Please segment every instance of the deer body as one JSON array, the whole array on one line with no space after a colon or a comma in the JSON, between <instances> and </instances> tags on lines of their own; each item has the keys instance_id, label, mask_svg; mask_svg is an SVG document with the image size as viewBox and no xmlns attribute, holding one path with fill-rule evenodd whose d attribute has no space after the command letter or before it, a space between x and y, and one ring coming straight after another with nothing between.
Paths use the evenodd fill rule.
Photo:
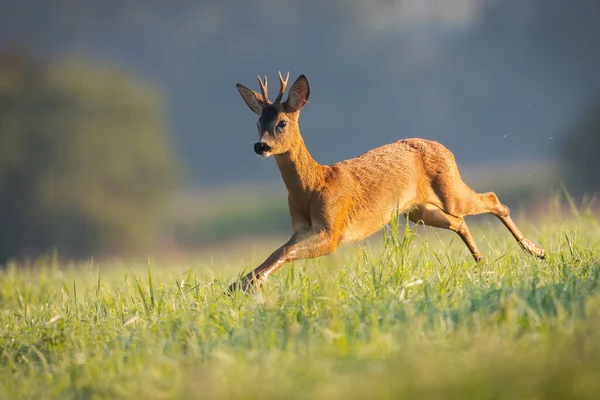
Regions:
<instances>
[{"instance_id":1,"label":"deer body","mask_svg":"<svg viewBox=\"0 0 600 400\"><path fill-rule=\"evenodd\" d=\"M357 157L329 165L321 165L312 158L302 139L298 126L299 110L307 103L309 92L308 82L303 75L293 84L287 100L280 102L288 82L280 76L281 89L276 101L272 103L268 100L266 76L264 84L259 77L262 95L238 84L238 90L251 110L260 115L258 123L259 140L254 147L256 153L264 157L274 156L287 189L293 234L289 241L274 252L257 268L232 287L246 289L252 285L260 285L274 272L284 264L292 260L318 257L335 251L340 244L361 240L379 231L398 213L407 213L411 221L455 231L465 243L476 261L483 259L464 220L464 216L487 213L497 216L509 230L524 250L537 257L544 258L544 250L525 237L510 218L508 208L502 204L494 193L477 194L463 182L453 155L449 150L437 142L421 139L406 139L373 149Z\"/></svg>"}]
</instances>

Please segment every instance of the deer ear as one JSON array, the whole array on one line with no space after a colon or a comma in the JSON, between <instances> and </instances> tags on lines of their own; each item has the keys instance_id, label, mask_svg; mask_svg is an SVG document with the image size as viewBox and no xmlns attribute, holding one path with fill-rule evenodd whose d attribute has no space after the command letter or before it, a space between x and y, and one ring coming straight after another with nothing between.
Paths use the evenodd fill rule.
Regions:
<instances>
[{"instance_id":1,"label":"deer ear","mask_svg":"<svg viewBox=\"0 0 600 400\"><path fill-rule=\"evenodd\" d=\"M236 84L237 89L245 102L252 111L261 116L263 106L264 104L264 100L262 95L251 90L240 84Z\"/></svg>"},{"instance_id":2,"label":"deer ear","mask_svg":"<svg viewBox=\"0 0 600 400\"><path fill-rule=\"evenodd\" d=\"M293 84L289 91L288 99L285 101L284 106L287 110L291 112L295 112L301 110L307 102L310 94L310 90L307 78L302 74Z\"/></svg>"}]
</instances>

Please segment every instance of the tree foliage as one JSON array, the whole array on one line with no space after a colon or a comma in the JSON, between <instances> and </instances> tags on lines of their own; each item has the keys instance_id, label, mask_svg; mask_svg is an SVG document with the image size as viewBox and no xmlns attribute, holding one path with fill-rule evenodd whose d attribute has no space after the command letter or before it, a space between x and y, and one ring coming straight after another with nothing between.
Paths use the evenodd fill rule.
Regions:
<instances>
[{"instance_id":1,"label":"tree foliage","mask_svg":"<svg viewBox=\"0 0 600 400\"><path fill-rule=\"evenodd\" d=\"M559 152L559 156L561 163L561 172L562 178L567 188L575 194L589 193L587 194L600 193L600 160L598 155L600 151L600 97L581 113L564 135Z\"/></svg>"},{"instance_id":2,"label":"tree foliage","mask_svg":"<svg viewBox=\"0 0 600 400\"><path fill-rule=\"evenodd\" d=\"M88 256L98 252L129 250L149 243L155 233L161 208L174 185L177 170L174 155L163 125L162 107L159 91L123 71L75 59L44 63L19 55L0 57L0 261L21 252L37 253L56 248L62 254L73 256Z\"/></svg>"}]
</instances>

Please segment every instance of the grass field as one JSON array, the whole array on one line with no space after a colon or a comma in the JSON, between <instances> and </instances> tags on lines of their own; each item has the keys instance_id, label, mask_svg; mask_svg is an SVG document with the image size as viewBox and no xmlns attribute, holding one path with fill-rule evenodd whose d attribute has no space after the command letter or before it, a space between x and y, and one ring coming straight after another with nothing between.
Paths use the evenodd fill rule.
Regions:
<instances>
[{"instance_id":1,"label":"grass field","mask_svg":"<svg viewBox=\"0 0 600 400\"><path fill-rule=\"evenodd\" d=\"M49 259L28 270L11 264L0 275L0 397L8 399L79 398L124 398L147 399L176 398L340 398L492 399L597 398L600 388L600 222L589 212L565 220L548 216L540 221L518 219L523 231L547 248L547 261L538 261L524 254L496 219L471 229L489 261L475 266L461 242L452 234L415 233L412 228L389 231L366 245L350 246L335 256L293 264L275 274L261 292L250 295L223 296L227 284L252 263L231 263L227 266L135 264L89 262L82 266L62 265Z\"/></svg>"}]
</instances>

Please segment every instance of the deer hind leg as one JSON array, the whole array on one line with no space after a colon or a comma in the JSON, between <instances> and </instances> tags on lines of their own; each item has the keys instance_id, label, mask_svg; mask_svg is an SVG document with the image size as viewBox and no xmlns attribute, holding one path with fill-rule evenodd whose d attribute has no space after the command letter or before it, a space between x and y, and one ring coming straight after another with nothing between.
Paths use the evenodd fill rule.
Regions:
<instances>
[{"instance_id":1,"label":"deer hind leg","mask_svg":"<svg viewBox=\"0 0 600 400\"><path fill-rule=\"evenodd\" d=\"M536 244L525 236L519 229L510 216L510 211L508 207L500 202L496 194L492 192L481 194L476 194L480 199L484 209L484 212L490 213L500 219L501 221L511 233L522 249L532 255L541 259L545 259L545 253L544 249Z\"/></svg>"},{"instance_id":2,"label":"deer hind leg","mask_svg":"<svg viewBox=\"0 0 600 400\"><path fill-rule=\"evenodd\" d=\"M474 192L465 185L464 193L468 193L468 196L461 196L460 201L456 201L446 205L449 209L445 211L453 215L461 217L486 213L490 213L500 219L524 251L532 255L541 259L545 258L545 250L526 237L519 229L510 216L510 211L508 207L500 202L496 194L491 192L480 194Z\"/></svg>"},{"instance_id":3,"label":"deer hind leg","mask_svg":"<svg viewBox=\"0 0 600 400\"><path fill-rule=\"evenodd\" d=\"M447 229L456 232L469 249L476 262L482 262L484 259L476 244L466 223L464 218L456 217L446 213L437 207L429 204L425 204L409 213L409 219L415 223L421 222L429 226Z\"/></svg>"}]
</instances>

